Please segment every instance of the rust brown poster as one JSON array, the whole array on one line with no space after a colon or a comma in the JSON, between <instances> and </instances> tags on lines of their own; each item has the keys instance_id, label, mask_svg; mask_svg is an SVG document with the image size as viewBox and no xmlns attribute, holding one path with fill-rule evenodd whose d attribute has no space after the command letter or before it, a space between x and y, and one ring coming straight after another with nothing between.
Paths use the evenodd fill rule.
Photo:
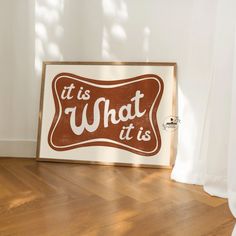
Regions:
<instances>
[{"instance_id":1,"label":"rust brown poster","mask_svg":"<svg viewBox=\"0 0 236 236\"><path fill-rule=\"evenodd\" d=\"M176 112L176 63L118 63L52 62L44 63L42 85L37 156L38 160L91 162L96 163L153 166L170 166L174 160L178 119Z\"/></svg>"}]
</instances>

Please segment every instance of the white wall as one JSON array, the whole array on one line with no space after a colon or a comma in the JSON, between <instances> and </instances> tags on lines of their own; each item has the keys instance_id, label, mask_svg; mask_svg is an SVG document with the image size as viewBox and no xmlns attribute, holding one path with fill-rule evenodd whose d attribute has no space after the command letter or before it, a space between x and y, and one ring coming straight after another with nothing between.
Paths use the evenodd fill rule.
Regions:
<instances>
[{"instance_id":1,"label":"white wall","mask_svg":"<svg viewBox=\"0 0 236 236\"><path fill-rule=\"evenodd\" d=\"M34 6L33 1L27 1L1 0L0 17L0 95L0 155L5 156L9 155L12 156L19 155L21 156L34 154L34 149L36 126L36 113L38 105L38 95L39 81L36 81L34 74Z\"/></svg>"},{"instance_id":2,"label":"white wall","mask_svg":"<svg viewBox=\"0 0 236 236\"><path fill-rule=\"evenodd\" d=\"M212 0L114 0L36 0L34 13L34 0L1 0L0 17L1 38L0 51L1 66L0 71L1 75L0 84L0 155L17 156L34 156L37 126L37 119L39 99L41 64L42 60L113 61L173 61L178 63L179 97L181 126L180 131L180 142L189 142L185 138L191 129L194 146L190 144L187 150L190 156L200 143L202 131L197 129L196 123L202 124L204 119L203 115L206 108L207 96L211 75L212 55L216 10L216 1Z\"/></svg>"}]
</instances>

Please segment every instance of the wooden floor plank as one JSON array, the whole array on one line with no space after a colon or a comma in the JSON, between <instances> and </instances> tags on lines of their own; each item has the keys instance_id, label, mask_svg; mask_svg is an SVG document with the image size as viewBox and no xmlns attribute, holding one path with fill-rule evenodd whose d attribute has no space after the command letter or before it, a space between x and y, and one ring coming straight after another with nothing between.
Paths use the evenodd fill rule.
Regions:
<instances>
[{"instance_id":1,"label":"wooden floor plank","mask_svg":"<svg viewBox=\"0 0 236 236\"><path fill-rule=\"evenodd\" d=\"M0 236L12 235L23 236L56 236L60 235L65 236L81 235L90 236L109 236L117 235L138 236L155 235L192 236L213 235L230 236L236 221L231 214L226 200L210 196L204 192L201 186L181 184L170 180L171 170L89 165L54 163L39 163L32 159L0 158Z\"/></svg>"}]
</instances>

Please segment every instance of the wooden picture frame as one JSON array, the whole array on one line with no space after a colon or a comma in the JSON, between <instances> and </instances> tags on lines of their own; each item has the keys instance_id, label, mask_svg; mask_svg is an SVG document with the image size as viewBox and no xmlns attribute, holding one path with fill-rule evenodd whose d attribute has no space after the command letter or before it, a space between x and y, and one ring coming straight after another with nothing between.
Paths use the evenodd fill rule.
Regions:
<instances>
[{"instance_id":1,"label":"wooden picture frame","mask_svg":"<svg viewBox=\"0 0 236 236\"><path fill-rule=\"evenodd\" d=\"M152 167L170 168L174 163L176 152L177 135L179 119L177 113L177 94L176 63L156 62L43 62L40 105L39 114L37 148L36 159L40 161L71 162L93 164Z\"/></svg>"}]
</instances>

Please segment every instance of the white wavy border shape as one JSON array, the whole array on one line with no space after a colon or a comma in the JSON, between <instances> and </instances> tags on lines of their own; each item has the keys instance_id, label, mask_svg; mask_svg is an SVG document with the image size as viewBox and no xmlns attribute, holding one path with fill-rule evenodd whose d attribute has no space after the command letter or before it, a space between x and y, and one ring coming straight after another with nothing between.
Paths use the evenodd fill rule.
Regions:
<instances>
[{"instance_id":1,"label":"white wavy border shape","mask_svg":"<svg viewBox=\"0 0 236 236\"><path fill-rule=\"evenodd\" d=\"M152 153L156 151L158 147L158 143L157 134L155 131L152 119L152 113L154 106L155 103L161 91L161 89L159 89L159 90L155 98L149 113L149 118L151 122L151 124L155 137L156 141L156 145L154 149L151 151L145 151L137 149L125 144L109 139L103 138L93 139L69 145L61 146L54 145L52 141L53 134L61 117L62 112L62 108L59 97L56 87L58 80L65 77L74 80L82 82L95 87L102 88L111 88L120 87L125 85L139 82L145 80L154 80L158 82L159 86L159 88L161 88L161 86L160 82L157 78L153 77L149 78L144 78L137 80L114 85L101 85L90 82L84 81L78 78L74 78L70 76L64 75L62 75L57 78L54 84L54 89L55 89L58 102L59 106L59 117L57 120L56 125L55 123L52 133L51 131L50 141L52 146L59 149L62 148L66 148L76 146L80 144L84 144L94 142L106 142L116 144L136 151L141 152L148 154Z\"/></svg>"}]
</instances>

